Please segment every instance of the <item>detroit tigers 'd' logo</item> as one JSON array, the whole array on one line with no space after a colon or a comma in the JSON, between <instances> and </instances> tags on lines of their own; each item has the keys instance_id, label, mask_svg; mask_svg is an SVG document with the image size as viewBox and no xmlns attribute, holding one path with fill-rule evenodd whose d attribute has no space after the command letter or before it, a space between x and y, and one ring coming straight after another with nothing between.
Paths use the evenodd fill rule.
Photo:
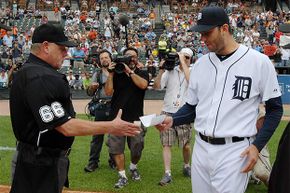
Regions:
<instances>
[{"instance_id":1,"label":"detroit tigers 'd' logo","mask_svg":"<svg viewBox=\"0 0 290 193\"><path fill-rule=\"evenodd\" d=\"M252 83L252 79L249 77L235 76L236 78L235 83L233 85L234 94L232 99L237 99L242 101L249 98L250 94L251 87Z\"/></svg>"}]
</instances>

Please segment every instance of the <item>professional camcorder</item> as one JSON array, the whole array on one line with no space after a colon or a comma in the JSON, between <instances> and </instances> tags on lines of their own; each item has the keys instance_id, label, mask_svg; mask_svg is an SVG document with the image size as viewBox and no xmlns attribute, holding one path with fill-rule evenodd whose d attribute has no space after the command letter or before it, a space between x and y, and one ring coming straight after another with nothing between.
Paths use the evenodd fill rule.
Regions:
<instances>
[{"instance_id":1,"label":"professional camcorder","mask_svg":"<svg viewBox=\"0 0 290 193\"><path fill-rule=\"evenodd\" d=\"M125 68L124 64L129 65L130 62L132 57L130 56L118 56L112 61L115 63L116 63L114 71L119 74L123 73Z\"/></svg>"},{"instance_id":2,"label":"professional camcorder","mask_svg":"<svg viewBox=\"0 0 290 193\"><path fill-rule=\"evenodd\" d=\"M168 52L165 56L165 62L163 66L163 68L166 70L170 70L168 71L175 69L173 68L179 64L179 55L175 52Z\"/></svg>"}]
</instances>

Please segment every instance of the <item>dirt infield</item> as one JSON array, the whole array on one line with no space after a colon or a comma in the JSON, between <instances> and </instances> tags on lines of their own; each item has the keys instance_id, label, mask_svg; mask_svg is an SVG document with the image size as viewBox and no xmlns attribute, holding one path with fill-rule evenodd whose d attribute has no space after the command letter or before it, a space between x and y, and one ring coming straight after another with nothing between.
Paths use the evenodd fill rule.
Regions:
<instances>
[{"instance_id":1,"label":"dirt infield","mask_svg":"<svg viewBox=\"0 0 290 193\"><path fill-rule=\"evenodd\" d=\"M146 114L150 114L154 113L159 114L161 110L163 102L163 100L145 100L144 103L144 113ZM73 103L75 111L79 114L84 114L85 112L85 107L90 100L86 99L88 100L73 100ZM9 108L9 101L7 100L0 100L0 116L3 115L10 115ZM284 109L284 115L282 119L283 120L290 120L290 105L283 105Z\"/></svg>"},{"instance_id":2,"label":"dirt infield","mask_svg":"<svg viewBox=\"0 0 290 193\"><path fill-rule=\"evenodd\" d=\"M163 101L161 100L145 100L144 105L144 113L146 114L150 114L155 113L159 114L161 110ZM89 101L90 100L73 100L73 103L75 111L79 114L84 114L85 112L85 107ZM9 108L9 101L7 100L0 100L0 115L10 115Z\"/></svg>"},{"instance_id":3,"label":"dirt infield","mask_svg":"<svg viewBox=\"0 0 290 193\"><path fill-rule=\"evenodd\" d=\"M10 187L11 186L6 186L0 185L0 193L9 193ZM63 193L103 193L101 192L91 192L77 191L64 190Z\"/></svg>"}]
</instances>

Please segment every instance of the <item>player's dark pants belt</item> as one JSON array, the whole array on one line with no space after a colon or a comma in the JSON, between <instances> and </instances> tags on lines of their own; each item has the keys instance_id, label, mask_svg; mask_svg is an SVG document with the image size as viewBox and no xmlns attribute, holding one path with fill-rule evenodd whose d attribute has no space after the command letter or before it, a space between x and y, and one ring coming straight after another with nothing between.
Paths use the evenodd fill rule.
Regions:
<instances>
[{"instance_id":1,"label":"player's dark pants belt","mask_svg":"<svg viewBox=\"0 0 290 193\"><path fill-rule=\"evenodd\" d=\"M61 149L57 148L39 147L31 145L26 143L20 142L18 142L17 145L17 150L20 151L26 151L35 152L37 154L46 155L52 157L68 157L70 153L71 149L72 148L70 148L66 150Z\"/></svg>"},{"instance_id":2,"label":"player's dark pants belt","mask_svg":"<svg viewBox=\"0 0 290 193\"><path fill-rule=\"evenodd\" d=\"M199 134L200 138L204 141L211 144L216 145L222 145L226 144L226 139L224 138L215 138L203 135L200 132ZM232 137L231 140L232 143L243 141L246 138L242 137Z\"/></svg>"}]
</instances>

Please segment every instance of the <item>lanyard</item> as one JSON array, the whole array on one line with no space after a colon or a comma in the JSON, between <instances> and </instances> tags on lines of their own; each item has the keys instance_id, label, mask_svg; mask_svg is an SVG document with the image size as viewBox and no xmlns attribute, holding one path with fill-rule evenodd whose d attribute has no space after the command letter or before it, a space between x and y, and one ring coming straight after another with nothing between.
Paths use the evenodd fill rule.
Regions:
<instances>
[{"instance_id":1,"label":"lanyard","mask_svg":"<svg viewBox=\"0 0 290 193\"><path fill-rule=\"evenodd\" d=\"M182 80L181 82L179 71L178 72L179 86L179 91L177 95L177 98L181 97L180 96L181 91L181 87L185 79L185 75Z\"/></svg>"}]
</instances>

